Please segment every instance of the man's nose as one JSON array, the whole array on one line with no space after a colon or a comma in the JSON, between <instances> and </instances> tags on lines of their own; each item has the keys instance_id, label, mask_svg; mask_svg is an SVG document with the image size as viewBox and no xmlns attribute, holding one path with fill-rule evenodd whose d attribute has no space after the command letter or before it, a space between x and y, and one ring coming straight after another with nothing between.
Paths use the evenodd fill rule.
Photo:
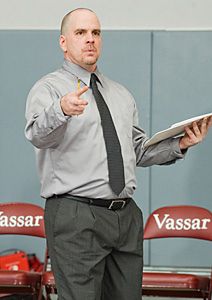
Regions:
<instances>
[{"instance_id":1,"label":"man's nose","mask_svg":"<svg viewBox=\"0 0 212 300\"><path fill-rule=\"evenodd\" d=\"M94 38L93 33L89 33L88 31L86 38L87 38L87 43L94 43Z\"/></svg>"}]
</instances>

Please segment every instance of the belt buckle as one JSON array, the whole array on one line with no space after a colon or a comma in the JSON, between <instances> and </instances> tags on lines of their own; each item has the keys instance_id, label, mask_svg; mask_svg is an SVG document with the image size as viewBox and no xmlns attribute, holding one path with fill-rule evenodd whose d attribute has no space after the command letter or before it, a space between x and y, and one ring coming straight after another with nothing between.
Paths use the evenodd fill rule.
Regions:
<instances>
[{"instance_id":1,"label":"belt buckle","mask_svg":"<svg viewBox=\"0 0 212 300\"><path fill-rule=\"evenodd\" d=\"M125 200L113 200L108 208L108 209L113 210L113 205L117 203L121 203L120 204L122 203L122 205L116 209L121 209L125 206L126 202Z\"/></svg>"}]
</instances>

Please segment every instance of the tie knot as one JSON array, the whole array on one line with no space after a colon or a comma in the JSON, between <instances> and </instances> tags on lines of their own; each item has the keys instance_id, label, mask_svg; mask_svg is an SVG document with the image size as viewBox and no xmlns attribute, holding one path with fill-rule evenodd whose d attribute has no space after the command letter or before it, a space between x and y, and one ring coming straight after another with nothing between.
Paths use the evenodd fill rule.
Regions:
<instances>
[{"instance_id":1,"label":"tie knot","mask_svg":"<svg viewBox=\"0 0 212 300\"><path fill-rule=\"evenodd\" d=\"M100 82L96 74L95 73L91 73L90 82L91 88L93 84L96 84L96 82Z\"/></svg>"}]
</instances>

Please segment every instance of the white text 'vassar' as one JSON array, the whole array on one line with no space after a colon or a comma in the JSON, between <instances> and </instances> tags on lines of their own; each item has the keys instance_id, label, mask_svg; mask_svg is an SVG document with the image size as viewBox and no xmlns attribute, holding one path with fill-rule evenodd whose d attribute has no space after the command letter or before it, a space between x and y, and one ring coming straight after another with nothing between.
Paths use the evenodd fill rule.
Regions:
<instances>
[{"instance_id":1,"label":"white text 'vassar'","mask_svg":"<svg viewBox=\"0 0 212 300\"><path fill-rule=\"evenodd\" d=\"M171 218L169 214L164 214L162 218L159 217L159 214L155 214L152 216L154 216L156 223L159 229L162 229L163 225L167 230L198 230L207 229L207 227L208 223L212 220L205 218L201 219L197 218L192 218L194 219L188 218L184 218L186 219L181 218L175 219Z\"/></svg>"},{"instance_id":2,"label":"white text 'vassar'","mask_svg":"<svg viewBox=\"0 0 212 300\"><path fill-rule=\"evenodd\" d=\"M40 226L39 222L43 219L43 216L11 216L9 217L5 215L3 211L0 211L0 227L36 227Z\"/></svg>"}]
</instances>

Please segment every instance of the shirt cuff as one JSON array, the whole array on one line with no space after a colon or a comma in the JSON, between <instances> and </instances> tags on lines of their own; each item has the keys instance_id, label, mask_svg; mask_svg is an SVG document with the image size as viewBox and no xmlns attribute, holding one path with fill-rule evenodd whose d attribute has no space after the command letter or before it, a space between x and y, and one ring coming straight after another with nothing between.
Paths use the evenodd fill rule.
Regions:
<instances>
[{"instance_id":1,"label":"shirt cuff","mask_svg":"<svg viewBox=\"0 0 212 300\"><path fill-rule=\"evenodd\" d=\"M55 113L57 117L61 122L65 122L72 117L70 116L68 116L64 115L64 114L61 107L60 103L60 99L57 99L59 100L54 102L54 107Z\"/></svg>"},{"instance_id":2,"label":"shirt cuff","mask_svg":"<svg viewBox=\"0 0 212 300\"><path fill-rule=\"evenodd\" d=\"M173 138L171 141L171 147L174 154L177 158L182 158L182 159L184 158L186 153L187 153L187 149L181 150L179 144L179 142L180 138Z\"/></svg>"}]
</instances>

